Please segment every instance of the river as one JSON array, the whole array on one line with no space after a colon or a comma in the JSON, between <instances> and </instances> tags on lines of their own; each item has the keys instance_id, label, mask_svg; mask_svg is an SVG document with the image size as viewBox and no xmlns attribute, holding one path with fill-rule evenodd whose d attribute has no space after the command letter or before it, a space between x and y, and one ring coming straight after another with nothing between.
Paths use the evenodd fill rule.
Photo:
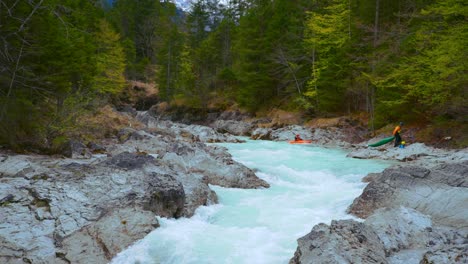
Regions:
<instances>
[{"instance_id":1,"label":"river","mask_svg":"<svg viewBox=\"0 0 468 264\"><path fill-rule=\"evenodd\" d=\"M390 165L389 161L363 160L347 158L344 150L318 147L311 145L294 145L283 142L261 141L248 140L245 144L226 143L220 144L228 148L234 159L257 171L258 176L270 183L271 187L266 189L247 190L209 186L218 194L219 204L199 208L192 218L173 219L159 218L161 227L155 230L143 239L119 254L112 260L111 264L151 264L155 263L188 264L232 263L233 264L252 263L285 264L294 256L298 238L308 233L314 225L322 222L329 224L332 219L348 219L353 217L344 213L355 197L360 195L365 185L361 180L368 172L379 172Z\"/></svg>"}]
</instances>

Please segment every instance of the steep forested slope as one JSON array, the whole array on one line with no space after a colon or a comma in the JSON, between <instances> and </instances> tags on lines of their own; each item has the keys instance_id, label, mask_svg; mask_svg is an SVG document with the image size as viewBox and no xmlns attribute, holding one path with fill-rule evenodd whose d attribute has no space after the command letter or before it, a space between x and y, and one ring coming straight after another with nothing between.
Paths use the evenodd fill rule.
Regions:
<instances>
[{"instance_id":1,"label":"steep forested slope","mask_svg":"<svg viewBox=\"0 0 468 264\"><path fill-rule=\"evenodd\" d=\"M364 113L372 130L401 119L414 124L430 124L463 132L467 125L468 108L467 95L467 6L462 0L403 0L393 1L371 0L333 0L321 1L299 0L233 0L229 1L203 0L193 1L190 11L184 12L169 1L127 0L105 1L6 0L0 6L0 144L12 146L36 146L48 148L65 140L78 125L76 118L81 115L93 113L94 109L108 102L119 102L116 96L125 86L125 79L154 83L159 90L159 100L204 110L215 100L220 107L235 104L252 112L273 108L304 112L309 117ZM435 131L426 133L428 137L434 136Z\"/></svg>"}]
</instances>

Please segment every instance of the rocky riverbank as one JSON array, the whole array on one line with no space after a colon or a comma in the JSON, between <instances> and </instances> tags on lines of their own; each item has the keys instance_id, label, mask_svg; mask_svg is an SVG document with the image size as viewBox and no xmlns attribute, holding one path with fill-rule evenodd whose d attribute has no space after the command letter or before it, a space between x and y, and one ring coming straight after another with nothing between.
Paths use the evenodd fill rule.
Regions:
<instances>
[{"instance_id":1,"label":"rocky riverbank","mask_svg":"<svg viewBox=\"0 0 468 264\"><path fill-rule=\"evenodd\" d=\"M370 183L348 209L348 213L365 220L344 220L332 221L331 225L319 224L313 227L311 232L298 240L298 247L289 264L320 263L390 263L394 264L459 263L468 263L468 150L445 150L429 147L421 143L410 144L403 148L395 148L389 145L373 148L367 146L372 140L359 142L364 130L355 126L345 119L341 119L335 126L323 127L288 125L276 128L272 126L251 128L251 138L282 141L291 139L294 134L300 134L303 138L312 139L314 143L324 146L339 147L350 150L348 156L354 158L396 160L398 164L379 173L369 175L362 180ZM232 129L238 127L247 127L243 124L234 125L234 120L226 123L217 121L218 129L227 130L234 134L241 132Z\"/></svg>"},{"instance_id":2,"label":"rocky riverbank","mask_svg":"<svg viewBox=\"0 0 468 264\"><path fill-rule=\"evenodd\" d=\"M234 112L214 114L204 122L206 126L171 122L166 116L154 111L143 112L129 111L128 114L145 126L140 130L129 127L120 130L116 138L85 146L79 142L71 142L64 154L68 157L55 157L36 155L18 155L4 151L0 153L0 213L2 220L0 227L0 263L107 263L113 256L158 227L156 215L166 217L191 217L198 206L216 203L218 199L208 184L239 188L269 188L268 183L258 178L252 170L233 160L225 148L205 143L220 142L241 142L232 135L248 136L254 139L277 140L290 140L296 133L325 147L339 147L349 149L351 158L379 158L396 160L409 164L442 164L430 170L417 167L393 167L382 173L368 176L369 184L363 194L350 206L350 212L367 220L363 222L349 220L332 222L331 226L321 224L314 227L312 232L299 240L299 248L290 263L420 263L404 261L411 259L440 259L448 257L465 260L467 239L466 228L466 214L467 150L445 151L427 147L422 144L413 144L404 149L385 147L369 149L363 140L366 130L345 118L338 119L330 126L304 126L285 124L268 118L256 119ZM455 162L459 165L445 165Z\"/></svg>"},{"instance_id":3,"label":"rocky riverbank","mask_svg":"<svg viewBox=\"0 0 468 264\"><path fill-rule=\"evenodd\" d=\"M123 129L117 138L91 148L79 143L73 143L68 158L37 155L21 155L5 152L0 153L0 214L2 218L0 225L0 263L107 263L113 256L158 227L156 215L166 217L191 217L198 206L217 203L217 195L209 188L209 184L238 188L268 188L268 183L258 178L252 170L233 160L225 148L204 143L211 142L239 142L232 136L221 134L208 127L178 124L167 121L159 122L145 113L139 113L137 118L146 124L145 130Z\"/></svg>"},{"instance_id":4,"label":"rocky riverbank","mask_svg":"<svg viewBox=\"0 0 468 264\"><path fill-rule=\"evenodd\" d=\"M331 225L321 224L314 226L311 232L298 240L298 247L290 263L385 263L418 264L435 263L439 264L460 263L468 263L468 161L435 166L430 169L417 166L399 166L386 169L381 173L373 174L366 178L370 182L361 195L355 199L348 212L366 220L364 222L349 220L332 221Z\"/></svg>"}]
</instances>

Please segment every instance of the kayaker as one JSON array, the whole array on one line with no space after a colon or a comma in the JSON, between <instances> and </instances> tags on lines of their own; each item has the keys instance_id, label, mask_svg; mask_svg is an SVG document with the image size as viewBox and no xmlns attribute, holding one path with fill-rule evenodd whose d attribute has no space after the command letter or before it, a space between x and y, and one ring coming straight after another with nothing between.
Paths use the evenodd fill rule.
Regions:
<instances>
[{"instance_id":1,"label":"kayaker","mask_svg":"<svg viewBox=\"0 0 468 264\"><path fill-rule=\"evenodd\" d=\"M297 135L296 135L294 140L297 141L302 141L303 140L298 133Z\"/></svg>"},{"instance_id":2,"label":"kayaker","mask_svg":"<svg viewBox=\"0 0 468 264\"><path fill-rule=\"evenodd\" d=\"M401 129L401 127L405 124L402 122L400 122L399 125L396 126L393 132L393 137L394 135L395 139L394 147L399 147L400 143L401 145L402 139L400 135Z\"/></svg>"}]
</instances>

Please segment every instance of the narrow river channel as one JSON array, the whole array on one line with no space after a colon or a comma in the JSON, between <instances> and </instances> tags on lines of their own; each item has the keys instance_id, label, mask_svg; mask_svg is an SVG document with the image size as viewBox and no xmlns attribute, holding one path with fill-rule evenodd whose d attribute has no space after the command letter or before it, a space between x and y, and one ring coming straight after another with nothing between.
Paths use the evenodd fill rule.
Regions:
<instances>
[{"instance_id":1,"label":"narrow river channel","mask_svg":"<svg viewBox=\"0 0 468 264\"><path fill-rule=\"evenodd\" d=\"M271 187L267 189L250 190L226 188L210 186L218 194L219 204L199 208L193 218L171 219L160 218L160 227L113 259L112 264L151 264L155 263L188 264L224 264L254 264L269 263L286 264L293 257L297 244L296 240L310 231L314 225L322 222L329 224L332 219L340 219L353 218L344 211L355 197L359 196L365 186L360 180L369 172L379 172L391 164L387 162L374 160L363 160L347 158L344 150L323 148L310 145L294 145L284 142L258 141L249 140L245 144L220 144L228 148L234 159L257 171L258 176L270 183Z\"/></svg>"}]
</instances>

